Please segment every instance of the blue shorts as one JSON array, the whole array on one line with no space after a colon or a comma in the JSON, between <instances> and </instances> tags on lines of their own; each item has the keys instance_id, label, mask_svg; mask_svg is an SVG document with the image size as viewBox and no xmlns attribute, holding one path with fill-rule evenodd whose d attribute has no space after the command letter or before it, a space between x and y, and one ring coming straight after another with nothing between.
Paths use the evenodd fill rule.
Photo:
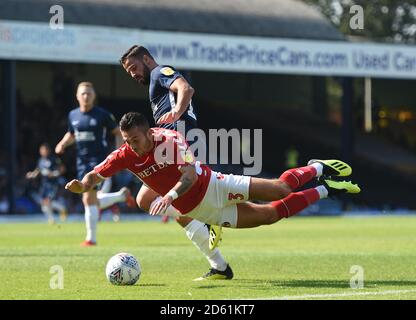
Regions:
<instances>
[{"instance_id":1,"label":"blue shorts","mask_svg":"<svg viewBox=\"0 0 416 320\"><path fill-rule=\"evenodd\" d=\"M42 199L47 199L45 198L51 199L51 200L55 198L59 188L59 184L57 183L53 183L43 182L45 183L41 183L40 187L39 194Z\"/></svg>"},{"instance_id":2,"label":"blue shorts","mask_svg":"<svg viewBox=\"0 0 416 320\"><path fill-rule=\"evenodd\" d=\"M194 129L192 128L197 128L197 124L196 120L190 119L185 119L187 120L181 119L173 123L168 123L160 125L159 127L168 129L178 131L183 134L183 133L187 134L189 130Z\"/></svg>"},{"instance_id":3,"label":"blue shorts","mask_svg":"<svg viewBox=\"0 0 416 320\"><path fill-rule=\"evenodd\" d=\"M197 121L191 118L186 118L186 120L182 119L179 120L173 123L165 124L164 124L159 127L164 128L171 130L177 131L183 135L186 139L186 136L191 129L193 129L197 128ZM187 143L191 144L194 142L190 143L189 142Z\"/></svg>"}]
</instances>

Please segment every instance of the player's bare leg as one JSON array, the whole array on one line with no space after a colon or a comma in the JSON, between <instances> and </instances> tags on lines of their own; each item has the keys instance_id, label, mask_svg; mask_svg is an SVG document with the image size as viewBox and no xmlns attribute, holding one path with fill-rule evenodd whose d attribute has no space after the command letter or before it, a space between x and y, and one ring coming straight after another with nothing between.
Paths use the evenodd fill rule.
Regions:
<instances>
[{"instance_id":1,"label":"player's bare leg","mask_svg":"<svg viewBox=\"0 0 416 320\"><path fill-rule=\"evenodd\" d=\"M166 211L167 214L174 217L180 226L184 228L187 236L193 243L204 255L210 264L212 269L204 276L196 279L198 280L209 279L231 279L233 276L232 270L221 254L218 248L210 249L209 242L209 231L205 224L199 221L186 216L181 215L172 205ZM139 191L136 198L137 204L140 208L147 212L149 211L151 206L159 200L160 195L151 189L144 185Z\"/></svg>"},{"instance_id":2,"label":"player's bare leg","mask_svg":"<svg viewBox=\"0 0 416 320\"><path fill-rule=\"evenodd\" d=\"M61 221L64 222L66 221L68 215L68 211L65 205L57 200L52 200L51 203L51 208L59 212L59 216Z\"/></svg>"},{"instance_id":3,"label":"player's bare leg","mask_svg":"<svg viewBox=\"0 0 416 320\"><path fill-rule=\"evenodd\" d=\"M138 207L147 212L149 211L151 203L158 197L159 197L159 194L150 188L143 184L138 193L136 197L136 202L138 206Z\"/></svg>"},{"instance_id":4,"label":"player's bare leg","mask_svg":"<svg viewBox=\"0 0 416 320\"><path fill-rule=\"evenodd\" d=\"M54 217L53 210L50 199L48 198L44 198L43 200L42 198L41 207L42 211L45 215L47 218L49 224L54 224L55 222Z\"/></svg>"},{"instance_id":5,"label":"player's bare leg","mask_svg":"<svg viewBox=\"0 0 416 320\"><path fill-rule=\"evenodd\" d=\"M289 185L289 184L282 180L278 179L267 179L251 177L250 181L249 192L249 200L269 201L284 198L290 194L293 191Z\"/></svg>"},{"instance_id":6,"label":"player's bare leg","mask_svg":"<svg viewBox=\"0 0 416 320\"><path fill-rule=\"evenodd\" d=\"M96 232L99 213L97 194L97 190L92 190L82 194L82 201L84 205L85 211L85 218L87 233L86 240L80 244L82 246L93 246L97 244L96 237Z\"/></svg>"},{"instance_id":7,"label":"player's bare leg","mask_svg":"<svg viewBox=\"0 0 416 320\"><path fill-rule=\"evenodd\" d=\"M237 228L251 228L263 225L269 225L275 223L280 220L295 215L310 205L320 200L339 193L359 193L360 189L358 186L350 182L342 181L335 181L327 179L322 182L323 184L316 187L297 192L294 192L282 199L266 204L256 204L249 202L241 203L237 204L237 212L238 216L237 221Z\"/></svg>"},{"instance_id":8,"label":"player's bare leg","mask_svg":"<svg viewBox=\"0 0 416 320\"><path fill-rule=\"evenodd\" d=\"M321 199L340 193L359 193L361 188L348 181L334 181L328 178L323 178L320 185L314 188L309 189L297 192L292 192L301 187L313 179L324 175L346 176L351 174L352 170L350 166L343 162L338 160L311 160L308 166L287 170L277 179L267 179L251 178L249 189L249 200L273 201L268 204L256 204L248 202L237 204L237 209L238 219L236 228L249 228L276 223L283 218L287 218L298 213L313 203Z\"/></svg>"}]
</instances>

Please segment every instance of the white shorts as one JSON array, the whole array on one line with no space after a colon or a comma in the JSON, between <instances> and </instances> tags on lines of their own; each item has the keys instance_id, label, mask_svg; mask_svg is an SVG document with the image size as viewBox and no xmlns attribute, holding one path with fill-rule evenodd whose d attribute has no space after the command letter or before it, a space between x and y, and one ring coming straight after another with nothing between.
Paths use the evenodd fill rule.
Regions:
<instances>
[{"instance_id":1,"label":"white shorts","mask_svg":"<svg viewBox=\"0 0 416 320\"><path fill-rule=\"evenodd\" d=\"M249 193L250 177L237 175L217 173L213 171L210 180L206 194L200 204L190 212L185 215L203 222L214 225L236 228L237 224L237 208L236 204L248 201Z\"/></svg>"}]
</instances>

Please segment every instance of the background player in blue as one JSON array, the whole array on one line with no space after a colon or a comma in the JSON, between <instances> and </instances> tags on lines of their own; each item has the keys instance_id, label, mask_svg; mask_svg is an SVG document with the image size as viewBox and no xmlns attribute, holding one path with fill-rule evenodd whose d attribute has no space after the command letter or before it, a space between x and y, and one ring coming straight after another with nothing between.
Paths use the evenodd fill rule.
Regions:
<instances>
[{"instance_id":1,"label":"background player in blue","mask_svg":"<svg viewBox=\"0 0 416 320\"><path fill-rule=\"evenodd\" d=\"M48 144L45 143L40 146L39 151L40 157L38 161L36 169L25 174L27 179L34 179L40 176L39 193L40 203L42 211L46 216L50 224L55 223L53 211L54 207L58 209L62 220L66 219L66 208L55 200L58 191L62 184L59 179L65 172L65 166L59 158L51 154L51 150Z\"/></svg>"},{"instance_id":2,"label":"background player in blue","mask_svg":"<svg viewBox=\"0 0 416 320\"><path fill-rule=\"evenodd\" d=\"M161 127L178 131L186 137L186 132L191 129L197 126L195 111L192 104L192 97L195 91L181 74L171 66L162 65L158 65L150 53L145 47L135 45L128 50L120 59L120 63L128 74L142 85L149 86L149 97L155 123ZM211 265L210 271L202 277L194 280L213 279L232 279L233 273L227 262L224 259L216 246L220 238L221 228L217 226L209 226L209 230L204 223L182 215L181 217L175 220L186 230L186 235L205 256ZM144 184L135 198L139 207L148 212L162 197Z\"/></svg>"},{"instance_id":3,"label":"background player in blue","mask_svg":"<svg viewBox=\"0 0 416 320\"><path fill-rule=\"evenodd\" d=\"M102 108L94 105L96 94L92 83L88 82L81 82L78 86L76 96L80 106L70 111L68 118L68 131L57 145L54 151L58 154L62 154L66 148L76 142L77 150L77 165L78 177L82 177L105 159L109 151L106 138L107 131L111 132L116 138L116 144L121 146L121 135L115 117L110 113ZM92 190L83 194L82 199L85 210L85 217L87 233L86 240L80 245L85 246L96 245L96 231L99 214L99 209L108 206L117 202L125 202L131 194L127 187L117 193L107 194L100 194L100 199L97 198L97 190Z\"/></svg>"}]
</instances>

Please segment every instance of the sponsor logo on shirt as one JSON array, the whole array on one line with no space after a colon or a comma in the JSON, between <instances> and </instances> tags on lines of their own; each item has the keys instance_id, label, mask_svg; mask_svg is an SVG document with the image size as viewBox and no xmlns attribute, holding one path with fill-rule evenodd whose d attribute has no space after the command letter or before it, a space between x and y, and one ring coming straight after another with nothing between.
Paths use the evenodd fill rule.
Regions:
<instances>
[{"instance_id":1,"label":"sponsor logo on shirt","mask_svg":"<svg viewBox=\"0 0 416 320\"><path fill-rule=\"evenodd\" d=\"M94 132L88 131L75 131L75 137L76 141L80 142L81 141L95 141L95 137Z\"/></svg>"},{"instance_id":2,"label":"sponsor logo on shirt","mask_svg":"<svg viewBox=\"0 0 416 320\"><path fill-rule=\"evenodd\" d=\"M141 179L146 178L157 172L157 171L162 169L168 166L168 163L166 162L164 163L157 163L150 166L144 170L137 173L137 174Z\"/></svg>"},{"instance_id":3,"label":"sponsor logo on shirt","mask_svg":"<svg viewBox=\"0 0 416 320\"><path fill-rule=\"evenodd\" d=\"M168 76L170 76L174 74L175 72L172 68L168 67L164 67L160 69L160 71L163 75Z\"/></svg>"}]
</instances>

